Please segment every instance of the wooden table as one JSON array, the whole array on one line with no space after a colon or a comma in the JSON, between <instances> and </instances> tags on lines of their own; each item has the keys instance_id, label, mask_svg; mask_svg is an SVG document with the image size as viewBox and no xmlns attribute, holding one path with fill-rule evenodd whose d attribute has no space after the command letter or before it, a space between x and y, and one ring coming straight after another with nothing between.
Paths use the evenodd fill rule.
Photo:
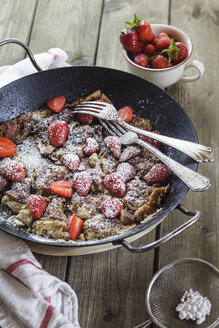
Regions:
<instances>
[{"instance_id":1,"label":"wooden table","mask_svg":"<svg viewBox=\"0 0 219 328\"><path fill-rule=\"evenodd\" d=\"M132 254L122 248L97 254L74 257L57 257L36 255L42 266L52 274L69 283L76 292L79 300L79 314L81 327L98 328L106 328L121 327L131 328L145 320L147 316L145 308L145 290L154 272L164 265L176 259L187 257L196 257L204 259L219 267L219 234L217 213L219 201L216 188L219 179L218 168L219 154L218 150L219 102L219 63L218 59L219 47L219 2L215 0L185 0L163 1L146 0L124 1L124 6L117 10L107 11L105 6L108 1L94 0L0 0L0 39L11 37L19 38L29 44L34 53L46 51L52 47L61 47L69 54L69 64L76 65L95 65L127 70L126 65L120 53L119 33L124 26L124 21L132 19L134 12L152 23L168 23L179 27L191 36L194 45L193 58L200 60L204 63L206 70L204 77L196 82L184 84L176 84L168 89L169 93L182 105L195 125L200 142L213 147L215 159L214 163L204 164L199 165L199 172L210 178L212 185L210 189L202 193L189 192L183 201L183 205L189 209L199 209L202 213L202 220L179 236L159 249L141 254ZM176 210L159 227L133 244L139 245L150 242L172 230L185 221L185 217ZM0 65L12 64L25 57L24 51L16 46L10 45L0 49Z\"/></svg>"}]
</instances>

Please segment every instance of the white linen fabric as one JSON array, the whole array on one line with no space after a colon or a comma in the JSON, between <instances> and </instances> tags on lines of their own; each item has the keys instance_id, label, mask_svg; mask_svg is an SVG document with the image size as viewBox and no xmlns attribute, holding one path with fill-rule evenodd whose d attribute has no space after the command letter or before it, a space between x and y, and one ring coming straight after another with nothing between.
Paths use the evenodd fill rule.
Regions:
<instances>
[{"instance_id":1,"label":"white linen fabric","mask_svg":"<svg viewBox=\"0 0 219 328\"><path fill-rule=\"evenodd\" d=\"M37 71L31 62L29 58L27 58L13 65L9 65L0 67L0 88L7 84L15 80L31 74ZM51 48L48 52L35 55L34 57L37 63L42 70L52 69L53 68L69 66L66 62L68 58L66 52L59 48Z\"/></svg>"},{"instance_id":2,"label":"white linen fabric","mask_svg":"<svg viewBox=\"0 0 219 328\"><path fill-rule=\"evenodd\" d=\"M35 258L28 247L23 241L0 230L0 328L79 328L78 315L78 304L77 297L75 293L68 284L51 275L42 268L40 264ZM10 66L5 66L0 68L0 87L1 87L19 78L37 72L28 58ZM68 56L62 49L54 48L45 53L39 54L35 56L36 61L40 67L44 70L52 68L68 66L66 63Z\"/></svg>"}]
</instances>

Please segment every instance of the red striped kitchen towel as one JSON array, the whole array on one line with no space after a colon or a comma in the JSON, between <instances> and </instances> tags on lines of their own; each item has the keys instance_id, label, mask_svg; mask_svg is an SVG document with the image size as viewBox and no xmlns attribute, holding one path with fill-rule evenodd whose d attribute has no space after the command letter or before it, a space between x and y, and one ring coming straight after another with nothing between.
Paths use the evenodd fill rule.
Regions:
<instances>
[{"instance_id":1,"label":"red striped kitchen towel","mask_svg":"<svg viewBox=\"0 0 219 328\"><path fill-rule=\"evenodd\" d=\"M31 252L26 244L21 240L9 235L0 230L0 327L5 328L79 328L78 317L78 304L77 297L75 293L68 284L51 275L42 268Z\"/></svg>"}]
</instances>

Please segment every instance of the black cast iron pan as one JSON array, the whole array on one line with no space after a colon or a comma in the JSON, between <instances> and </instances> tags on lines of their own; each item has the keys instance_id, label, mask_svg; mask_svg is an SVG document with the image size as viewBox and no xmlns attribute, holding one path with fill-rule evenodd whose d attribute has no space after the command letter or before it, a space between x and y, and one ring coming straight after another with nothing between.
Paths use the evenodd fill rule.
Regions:
<instances>
[{"instance_id":1,"label":"black cast iron pan","mask_svg":"<svg viewBox=\"0 0 219 328\"><path fill-rule=\"evenodd\" d=\"M35 110L46 100L63 94L69 102L90 94L99 88L108 96L116 108L120 108L126 105L132 106L136 115L148 119L156 129L165 135L182 139L194 142L198 142L198 140L194 126L188 116L180 105L167 93L163 90L149 82L133 75L122 71L107 68L97 67L65 67L36 73L20 79L0 89L0 123L7 121L20 115L26 112ZM83 242L76 242L66 243L58 242L52 239L42 238L29 233L25 230L17 227L8 222L2 211L0 214L0 229L25 240L29 241L53 246L68 247L72 247L97 246L105 243L122 244L130 250L138 252L158 246L171 238L198 220L200 216L200 212L196 211L189 211L185 209L179 204L188 191L188 187L177 177L174 174L171 179L171 190L162 205L163 210L156 215L148 222L143 224L139 224L136 228L124 234L111 237L105 239ZM123 239L136 234L158 223L170 213L170 212L177 207L187 215L194 217L185 224L159 241L139 249L134 248ZM169 156L193 170L197 170L197 163L184 154L170 147L163 146L163 151Z\"/></svg>"}]
</instances>

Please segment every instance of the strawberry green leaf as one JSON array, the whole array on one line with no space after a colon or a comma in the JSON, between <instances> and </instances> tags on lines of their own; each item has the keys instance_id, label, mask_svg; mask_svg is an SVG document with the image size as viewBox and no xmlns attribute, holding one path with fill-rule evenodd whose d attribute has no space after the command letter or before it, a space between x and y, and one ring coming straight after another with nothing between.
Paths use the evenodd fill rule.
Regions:
<instances>
[{"instance_id":1,"label":"strawberry green leaf","mask_svg":"<svg viewBox=\"0 0 219 328\"><path fill-rule=\"evenodd\" d=\"M171 44L169 48L167 49L162 50L161 54L165 54L165 53L167 54L169 59L169 64L171 61L171 60L177 57L180 50L181 49L177 48L175 42L173 38L171 38Z\"/></svg>"},{"instance_id":2,"label":"strawberry green leaf","mask_svg":"<svg viewBox=\"0 0 219 328\"><path fill-rule=\"evenodd\" d=\"M135 13L134 16L133 22L127 21L124 23L128 26L126 26L127 28L132 30L141 25L141 19L142 21L141 17L137 17L137 16Z\"/></svg>"}]
</instances>

